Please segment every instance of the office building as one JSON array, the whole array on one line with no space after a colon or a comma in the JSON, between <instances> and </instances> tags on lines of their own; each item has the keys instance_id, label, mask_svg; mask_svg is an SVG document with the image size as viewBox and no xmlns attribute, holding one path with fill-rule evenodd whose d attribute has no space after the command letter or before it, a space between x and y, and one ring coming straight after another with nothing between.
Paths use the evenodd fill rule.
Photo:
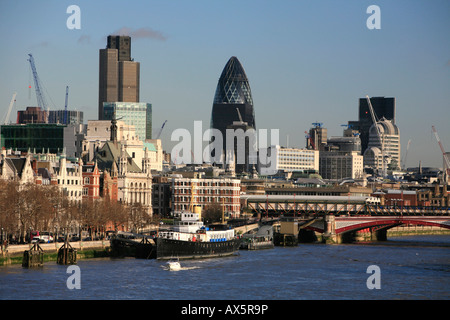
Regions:
<instances>
[{"instance_id":1,"label":"office building","mask_svg":"<svg viewBox=\"0 0 450 320\"><path fill-rule=\"evenodd\" d=\"M113 36L109 35L107 41L107 48L99 50L99 99L98 112L99 120L104 120L103 106L104 102L139 102L140 74L140 63L134 61L131 57L131 38L128 36Z\"/></svg>"},{"instance_id":2,"label":"office building","mask_svg":"<svg viewBox=\"0 0 450 320\"><path fill-rule=\"evenodd\" d=\"M381 171L383 168L383 150L381 142L382 140L384 149L385 169L395 170L399 169L400 163L401 146L400 143L400 133L398 127L393 122L393 121L382 118L377 125L381 135L381 141L379 139L375 125L372 125L369 131L369 136L368 147L364 153L364 165L371 168Z\"/></svg>"},{"instance_id":3,"label":"office building","mask_svg":"<svg viewBox=\"0 0 450 320\"><path fill-rule=\"evenodd\" d=\"M359 101L358 121L349 121L348 123L351 128L360 132L361 146L361 152L364 153L368 146L369 142L369 130L373 123L367 99L365 98L360 98ZM395 124L395 120L396 108L395 98L391 97L371 97L370 99L376 118L379 119L385 118Z\"/></svg>"},{"instance_id":4,"label":"office building","mask_svg":"<svg viewBox=\"0 0 450 320\"><path fill-rule=\"evenodd\" d=\"M219 79L215 94L212 111L211 122L211 127L221 131L223 139L223 151L222 155L226 154L225 150L227 145L226 138L226 129L236 121L245 122L248 127L256 129L252 95L251 92L248 79L244 70L241 64L237 58L233 56L229 60L225 66Z\"/></svg>"},{"instance_id":5,"label":"office building","mask_svg":"<svg viewBox=\"0 0 450 320\"><path fill-rule=\"evenodd\" d=\"M358 134L357 136L330 137L327 141L327 151L334 151L353 152L357 152L361 155L361 141Z\"/></svg>"},{"instance_id":6,"label":"office building","mask_svg":"<svg viewBox=\"0 0 450 320\"><path fill-rule=\"evenodd\" d=\"M267 165L260 164L260 171L261 175L273 175L280 171L289 172L312 171L319 171L319 151L317 150L302 149L296 148L286 148L279 145L274 145L266 149L259 149L260 154L267 155L267 161L265 161ZM269 163L267 162L275 161L275 163Z\"/></svg>"},{"instance_id":7,"label":"office building","mask_svg":"<svg viewBox=\"0 0 450 320\"><path fill-rule=\"evenodd\" d=\"M19 110L17 113L17 124L28 124L47 123L48 119L48 112L44 110L43 111L41 107L36 107L30 106L25 108L27 109L25 110Z\"/></svg>"},{"instance_id":8,"label":"office building","mask_svg":"<svg viewBox=\"0 0 450 320\"><path fill-rule=\"evenodd\" d=\"M6 148L23 152L33 151L35 150L39 152L43 150L52 153L59 153L66 147L66 154L68 157L72 157L76 156L76 134L82 130L82 125L71 125L49 124L40 123L38 124L26 124L4 125L0 127L1 139L1 146Z\"/></svg>"},{"instance_id":9,"label":"office building","mask_svg":"<svg viewBox=\"0 0 450 320\"><path fill-rule=\"evenodd\" d=\"M152 106L150 103L146 103L110 102L105 102L103 107L104 112L103 119L106 120L119 119L125 123L125 124L134 126L136 131L137 138L144 142L147 139L152 139Z\"/></svg>"},{"instance_id":10,"label":"office building","mask_svg":"<svg viewBox=\"0 0 450 320\"><path fill-rule=\"evenodd\" d=\"M70 124L83 124L83 112L81 111L69 110L50 110L49 112L48 123Z\"/></svg>"},{"instance_id":11,"label":"office building","mask_svg":"<svg viewBox=\"0 0 450 320\"><path fill-rule=\"evenodd\" d=\"M359 179L363 177L363 156L357 151L352 151L348 152L342 151L321 151L319 158L319 173L323 179L337 180L346 179Z\"/></svg>"},{"instance_id":12,"label":"office building","mask_svg":"<svg viewBox=\"0 0 450 320\"><path fill-rule=\"evenodd\" d=\"M306 145L307 149L317 150L324 151L327 144L327 129L323 127L323 123L313 123L314 127L310 129L309 134L307 134L306 139L307 137Z\"/></svg>"},{"instance_id":13,"label":"office building","mask_svg":"<svg viewBox=\"0 0 450 320\"><path fill-rule=\"evenodd\" d=\"M240 213L240 179L216 178L211 179L205 178L189 178L173 177L171 181L172 196L171 203L172 206L171 211L174 216L178 215L189 210L191 203L200 206L204 210L208 205L219 204L222 208L225 215L233 217L239 217Z\"/></svg>"}]
</instances>

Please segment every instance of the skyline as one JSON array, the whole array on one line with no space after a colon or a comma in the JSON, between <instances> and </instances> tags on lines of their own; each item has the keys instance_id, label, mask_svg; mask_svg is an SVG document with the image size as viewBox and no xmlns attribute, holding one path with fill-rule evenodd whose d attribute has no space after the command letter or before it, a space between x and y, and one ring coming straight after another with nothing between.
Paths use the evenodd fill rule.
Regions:
<instances>
[{"instance_id":1,"label":"skyline","mask_svg":"<svg viewBox=\"0 0 450 320\"><path fill-rule=\"evenodd\" d=\"M395 1L347 1L343 3L298 1L226 1L212 3L200 0L187 3L174 1L128 1L125 6L120 1L1 1L0 6L0 27L3 32L5 45L0 53L0 69L3 76L0 81L0 112L3 119L13 93L17 91L16 104L9 119L14 121L18 110L37 105L34 87L27 60L28 53L33 54L38 74L46 89L45 93L51 109L64 109L65 86L70 86L69 109L83 111L85 122L98 119L98 88L99 50L105 48L107 35L120 33L132 36L131 57L141 64L140 101L153 104L153 133L157 134L164 121L168 119L161 136L164 150L170 152L175 142L170 142L170 133L177 128L192 130L195 120L202 120L204 129L209 126L215 90L224 65L233 55L239 59L248 77L254 102L255 119L259 128L280 129L280 144L285 145L289 134L289 146L305 148L305 134L315 122L322 122L331 136L342 136L343 124L358 119L359 98L382 96L396 98L396 123L400 130L403 160L409 138L411 142L406 165L415 168L421 160L423 166L442 167L442 155L430 126L435 126L446 151L450 152L450 104L450 43L448 39L450 3L446 1ZM65 10L74 3L81 9L81 30L69 30L65 24L69 16ZM366 8L377 4L381 10L381 30L368 30ZM33 88L29 100L29 84Z\"/></svg>"}]
</instances>

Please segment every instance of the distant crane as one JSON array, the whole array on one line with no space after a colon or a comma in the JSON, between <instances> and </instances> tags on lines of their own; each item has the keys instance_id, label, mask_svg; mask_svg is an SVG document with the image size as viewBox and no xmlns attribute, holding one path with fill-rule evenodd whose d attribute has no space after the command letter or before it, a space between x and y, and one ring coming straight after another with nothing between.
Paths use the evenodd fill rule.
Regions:
<instances>
[{"instance_id":1,"label":"distant crane","mask_svg":"<svg viewBox=\"0 0 450 320\"><path fill-rule=\"evenodd\" d=\"M4 124L6 125L9 121L10 116L12 109L12 108L14 104L17 93L15 91L12 97L11 102L10 102L8 110L4 120Z\"/></svg>"},{"instance_id":2,"label":"distant crane","mask_svg":"<svg viewBox=\"0 0 450 320\"><path fill-rule=\"evenodd\" d=\"M405 156L403 160L403 165L402 163L401 168L406 169L406 163L407 157L411 142L411 139L409 139L409 142L408 140L406 151Z\"/></svg>"},{"instance_id":3,"label":"distant crane","mask_svg":"<svg viewBox=\"0 0 450 320\"><path fill-rule=\"evenodd\" d=\"M386 171L384 143L382 136L378 127L378 121L374 112L370 99L368 95L366 95L366 99L367 99L371 115L374 125L376 129L377 135L380 141L382 156L382 175L384 178L387 174Z\"/></svg>"},{"instance_id":4,"label":"distant crane","mask_svg":"<svg viewBox=\"0 0 450 320\"><path fill-rule=\"evenodd\" d=\"M28 54L30 59L26 59L30 62L31 69L33 74L34 81L37 100L38 107L40 107L42 111L46 111L46 118L45 122L47 123L48 122L48 118L49 110L43 93L41 89L42 85L37 73L34 61L32 54Z\"/></svg>"},{"instance_id":5,"label":"distant crane","mask_svg":"<svg viewBox=\"0 0 450 320\"><path fill-rule=\"evenodd\" d=\"M64 117L64 124L67 125L68 123L68 109L67 111L68 105L68 98L69 88L70 87L66 86L65 104Z\"/></svg>"},{"instance_id":6,"label":"distant crane","mask_svg":"<svg viewBox=\"0 0 450 320\"><path fill-rule=\"evenodd\" d=\"M168 120L165 120L158 133L156 137L156 139L159 139L163 129L167 121Z\"/></svg>"},{"instance_id":7,"label":"distant crane","mask_svg":"<svg viewBox=\"0 0 450 320\"><path fill-rule=\"evenodd\" d=\"M446 153L439 137L437 131L433 125L432 128L434 134L436 138L443 155L444 165L444 171L446 172L447 178L447 180L450 175L450 161L447 154Z\"/></svg>"}]
</instances>

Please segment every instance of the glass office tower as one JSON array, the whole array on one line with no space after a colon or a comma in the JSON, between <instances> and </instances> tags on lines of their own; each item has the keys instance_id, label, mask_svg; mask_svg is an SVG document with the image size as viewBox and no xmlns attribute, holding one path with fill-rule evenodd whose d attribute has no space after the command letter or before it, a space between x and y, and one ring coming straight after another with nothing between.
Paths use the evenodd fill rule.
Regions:
<instances>
[{"instance_id":1,"label":"glass office tower","mask_svg":"<svg viewBox=\"0 0 450 320\"><path fill-rule=\"evenodd\" d=\"M145 139L152 139L152 106L150 103L146 103L140 102L141 103L121 102L106 102L102 104L104 113L103 118L105 120L110 120L115 119L124 121L127 125L131 125L135 126L136 133L141 141L145 141Z\"/></svg>"},{"instance_id":2,"label":"glass office tower","mask_svg":"<svg viewBox=\"0 0 450 320\"><path fill-rule=\"evenodd\" d=\"M237 110L238 108L243 121L249 127L255 129L255 119L252 96L247 76L241 64L237 58L233 56L229 60L225 66L219 79L215 94L213 105L211 121L211 127L221 131L223 139L223 149L225 155L226 143L226 131L227 127L232 126L234 121L240 121Z\"/></svg>"}]
</instances>

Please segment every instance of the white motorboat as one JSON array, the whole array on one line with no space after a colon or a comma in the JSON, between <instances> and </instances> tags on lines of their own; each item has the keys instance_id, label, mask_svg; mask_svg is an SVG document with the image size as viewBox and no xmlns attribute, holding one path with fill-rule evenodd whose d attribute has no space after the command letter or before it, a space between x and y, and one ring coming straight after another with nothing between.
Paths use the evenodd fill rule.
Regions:
<instances>
[{"instance_id":1,"label":"white motorboat","mask_svg":"<svg viewBox=\"0 0 450 320\"><path fill-rule=\"evenodd\" d=\"M168 270L175 271L177 271L181 269L181 266L178 259L174 260L171 260L167 262L167 264Z\"/></svg>"}]
</instances>

